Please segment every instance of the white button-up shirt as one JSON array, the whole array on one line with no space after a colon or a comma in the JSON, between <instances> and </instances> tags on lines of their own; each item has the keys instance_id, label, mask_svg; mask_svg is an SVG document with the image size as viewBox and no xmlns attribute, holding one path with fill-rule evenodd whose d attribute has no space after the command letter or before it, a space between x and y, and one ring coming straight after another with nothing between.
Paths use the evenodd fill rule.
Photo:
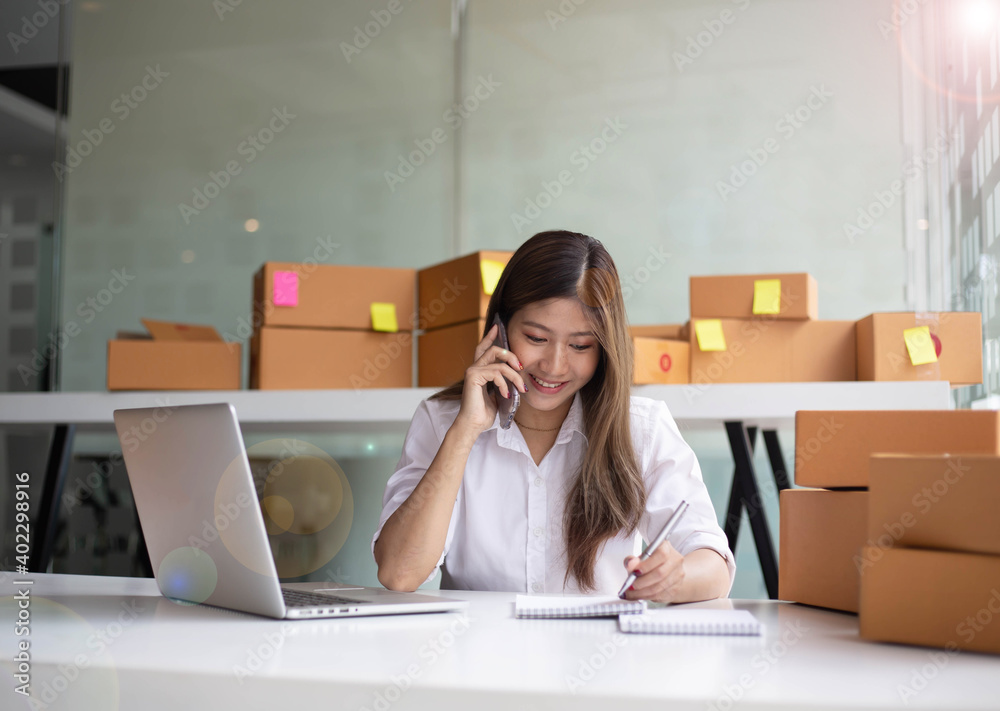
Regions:
<instances>
[{"instance_id":1,"label":"white button-up shirt","mask_svg":"<svg viewBox=\"0 0 1000 711\"><path fill-rule=\"evenodd\" d=\"M437 565L442 568L442 588L518 592L580 592L572 575L564 586L567 567L563 523L566 493L579 471L587 448L581 398L577 393L552 447L537 466L516 423L504 431L497 421L480 435L472 447L454 506L442 554ZM636 535L611 538L599 550L595 568L596 593L615 595L625 578L624 557L641 552L641 540L652 541L682 499L691 504L668 538L682 556L702 547L717 551L728 564L731 590L736 565L704 484L697 459L679 431L664 402L633 396L630 404L631 434L648 496ZM396 471L387 483L380 520L372 542L372 549L386 521L411 494L431 463L460 408L460 400L425 400L419 405L409 427Z\"/></svg>"}]
</instances>

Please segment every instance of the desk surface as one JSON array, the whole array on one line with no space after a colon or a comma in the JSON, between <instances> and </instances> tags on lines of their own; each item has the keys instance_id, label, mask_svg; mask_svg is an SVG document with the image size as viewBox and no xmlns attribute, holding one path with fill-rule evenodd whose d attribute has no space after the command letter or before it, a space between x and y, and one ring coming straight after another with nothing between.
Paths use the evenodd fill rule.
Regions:
<instances>
[{"instance_id":1,"label":"desk surface","mask_svg":"<svg viewBox=\"0 0 1000 711\"><path fill-rule=\"evenodd\" d=\"M1000 657L964 652L950 655L934 650L861 641L856 616L772 601L732 601L733 607L750 610L767 628L762 638L620 635L614 620L519 620L512 617L513 593L440 593L469 600L468 612L292 622L270 620L208 607L182 607L157 595L154 580L44 574L21 576L0 573L0 590L5 597L22 588L14 580L30 579L32 689L53 709L156 710L253 708L296 709L500 709L719 709L1000 709ZM0 598L4 629L0 644L0 665L10 670L15 647L13 598ZM29 709L26 700L10 692L11 674L4 674L5 709Z\"/></svg>"},{"instance_id":2,"label":"desk surface","mask_svg":"<svg viewBox=\"0 0 1000 711\"><path fill-rule=\"evenodd\" d=\"M112 411L118 408L147 407L222 402L233 402L244 430L265 429L272 431L283 428L304 431L396 430L407 426L419 402L433 393L436 389L412 388L404 389L272 391L83 392L0 394L0 425L74 423L86 430L112 431ZM635 386L632 394L664 400L678 423L687 426L716 426L723 420L738 420L768 428L793 425L796 410L911 409L950 409L950 385L943 381L918 382L845 382Z\"/></svg>"}]
</instances>

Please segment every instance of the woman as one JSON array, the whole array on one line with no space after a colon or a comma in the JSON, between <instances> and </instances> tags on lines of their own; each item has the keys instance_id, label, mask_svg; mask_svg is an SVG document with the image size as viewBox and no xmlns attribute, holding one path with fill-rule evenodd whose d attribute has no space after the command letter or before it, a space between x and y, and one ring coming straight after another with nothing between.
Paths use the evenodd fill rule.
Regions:
<instances>
[{"instance_id":1,"label":"woman","mask_svg":"<svg viewBox=\"0 0 1000 711\"><path fill-rule=\"evenodd\" d=\"M389 589L412 591L431 578L442 564L442 588L534 592L596 592L614 595L632 570L641 573L626 596L674 603L728 596L736 567L701 477L699 466L663 402L630 396L633 357L619 277L611 257L599 241L577 233L555 231L536 234L515 252L500 278L487 310L487 324L498 314L507 327L510 351L493 345L497 327L487 330L463 379L420 404L411 423L396 472L387 483L381 518L372 543L380 581ZM639 569L640 538L651 541L683 498L691 505L669 538ZM510 429L500 429L490 383L508 397L504 376L520 390L520 404Z\"/></svg>"}]
</instances>

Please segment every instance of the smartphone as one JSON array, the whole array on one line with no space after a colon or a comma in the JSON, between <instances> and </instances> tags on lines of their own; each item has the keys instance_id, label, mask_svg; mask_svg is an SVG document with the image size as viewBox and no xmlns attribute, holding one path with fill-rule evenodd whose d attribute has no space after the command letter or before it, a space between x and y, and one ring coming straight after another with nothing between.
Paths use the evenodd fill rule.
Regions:
<instances>
[{"instance_id":1,"label":"smartphone","mask_svg":"<svg viewBox=\"0 0 1000 711\"><path fill-rule=\"evenodd\" d=\"M497 407L500 425L504 429L509 429L514 419L514 415L519 405L520 397L519 392L513 383L505 377L504 378L510 397L506 399L493 382L490 384ZM510 349L505 327L500 317L496 315L493 322L497 327L497 335L494 341L494 345L509 351Z\"/></svg>"}]
</instances>

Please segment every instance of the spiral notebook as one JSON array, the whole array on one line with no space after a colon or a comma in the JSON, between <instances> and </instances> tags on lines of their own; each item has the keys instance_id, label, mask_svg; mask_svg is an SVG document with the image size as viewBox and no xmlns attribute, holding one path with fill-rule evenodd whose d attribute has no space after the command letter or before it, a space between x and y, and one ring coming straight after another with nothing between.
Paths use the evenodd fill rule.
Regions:
<instances>
[{"instance_id":1,"label":"spiral notebook","mask_svg":"<svg viewBox=\"0 0 1000 711\"><path fill-rule=\"evenodd\" d=\"M517 595L515 602L515 617L520 618L564 618L629 616L643 613L648 608L645 600L629 601L610 596L558 596L536 595Z\"/></svg>"},{"instance_id":2,"label":"spiral notebook","mask_svg":"<svg viewBox=\"0 0 1000 711\"><path fill-rule=\"evenodd\" d=\"M763 627L754 616L746 610L674 609L667 608L648 610L642 614L619 617L619 626L621 631L631 633L692 635L760 635Z\"/></svg>"}]
</instances>

